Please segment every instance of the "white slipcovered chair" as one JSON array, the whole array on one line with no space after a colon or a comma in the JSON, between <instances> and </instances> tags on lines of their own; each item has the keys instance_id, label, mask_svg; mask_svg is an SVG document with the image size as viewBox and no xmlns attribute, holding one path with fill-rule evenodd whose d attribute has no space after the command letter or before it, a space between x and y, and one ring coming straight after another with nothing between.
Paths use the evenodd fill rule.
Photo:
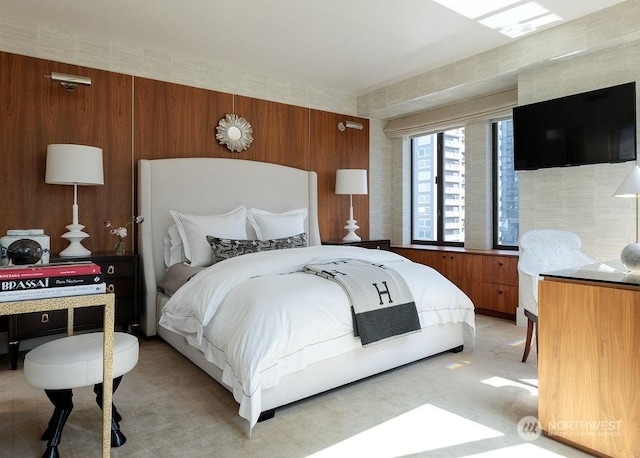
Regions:
<instances>
[{"instance_id":1,"label":"white slipcovered chair","mask_svg":"<svg viewBox=\"0 0 640 458\"><path fill-rule=\"evenodd\" d=\"M526 342L522 362L526 362L529 354L534 330L535 329L537 348L538 285L540 273L549 272L596 263L595 261L580 251L581 239L577 234L567 231L551 229L537 229L528 231L521 235L519 241L519 259L518 263L519 285L519 303L524 309L524 313L528 320Z\"/></svg>"}]
</instances>

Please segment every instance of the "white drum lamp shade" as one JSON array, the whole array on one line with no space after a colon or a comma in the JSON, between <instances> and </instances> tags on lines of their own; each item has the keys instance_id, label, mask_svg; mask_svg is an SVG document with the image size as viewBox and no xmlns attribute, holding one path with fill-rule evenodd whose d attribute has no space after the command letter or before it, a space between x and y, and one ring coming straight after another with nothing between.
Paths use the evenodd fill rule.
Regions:
<instances>
[{"instance_id":1,"label":"white drum lamp shade","mask_svg":"<svg viewBox=\"0 0 640 458\"><path fill-rule=\"evenodd\" d=\"M635 242L624 247L621 253L621 262L630 270L636 272L640 271L640 243L638 243L638 233L639 229L638 224L638 200L640 196L640 168L637 164L626 177L613 195L616 197L635 197L636 209L636 226L635 230L636 238Z\"/></svg>"},{"instance_id":2,"label":"white drum lamp shade","mask_svg":"<svg viewBox=\"0 0 640 458\"><path fill-rule=\"evenodd\" d=\"M104 184L102 149L91 146L68 144L52 144L47 146L47 156L45 182L49 184L68 185L74 185L74 201L72 209L72 224L66 226L69 231L60 237L70 240L70 245L59 254L64 257L89 256L92 252L82 246L81 241L90 236L81 230L85 227L78 222L77 185L91 186Z\"/></svg>"},{"instance_id":3,"label":"white drum lamp shade","mask_svg":"<svg viewBox=\"0 0 640 458\"><path fill-rule=\"evenodd\" d=\"M45 182L49 184L72 185L104 185L103 168L102 149L96 147L90 146L70 144L52 144L47 146L47 158Z\"/></svg>"},{"instance_id":4,"label":"white drum lamp shade","mask_svg":"<svg viewBox=\"0 0 640 458\"><path fill-rule=\"evenodd\" d=\"M350 195L350 212L349 219L345 228L348 232L343 241L360 241L361 239L355 232L359 227L357 226L353 216L353 205L352 194L367 194L368 190L367 181L367 171L362 169L339 169L336 173L336 183L335 194L346 194Z\"/></svg>"}]
</instances>

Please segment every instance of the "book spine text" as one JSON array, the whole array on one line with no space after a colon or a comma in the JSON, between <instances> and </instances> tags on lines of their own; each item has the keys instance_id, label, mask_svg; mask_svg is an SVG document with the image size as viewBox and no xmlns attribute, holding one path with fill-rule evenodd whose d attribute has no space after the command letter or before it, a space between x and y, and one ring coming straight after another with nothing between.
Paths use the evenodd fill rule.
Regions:
<instances>
[{"instance_id":1,"label":"book spine text","mask_svg":"<svg viewBox=\"0 0 640 458\"><path fill-rule=\"evenodd\" d=\"M26 290L57 287L81 285L91 285L104 282L104 276L101 274L45 277L25 278L10 279L0 280L0 292L5 291Z\"/></svg>"},{"instance_id":2,"label":"book spine text","mask_svg":"<svg viewBox=\"0 0 640 458\"><path fill-rule=\"evenodd\" d=\"M106 283L99 283L101 284L89 285L65 286L61 287L45 288L25 290L5 291L0 291L0 302L4 302L28 300L83 295L106 293Z\"/></svg>"},{"instance_id":3,"label":"book spine text","mask_svg":"<svg viewBox=\"0 0 640 458\"><path fill-rule=\"evenodd\" d=\"M18 268L12 267L4 268L0 268L0 280L10 280L32 278L59 277L63 276L84 275L97 274L101 273L101 269L99 265L93 264L86 264L75 266L70 265L62 266L48 266L28 268Z\"/></svg>"}]
</instances>

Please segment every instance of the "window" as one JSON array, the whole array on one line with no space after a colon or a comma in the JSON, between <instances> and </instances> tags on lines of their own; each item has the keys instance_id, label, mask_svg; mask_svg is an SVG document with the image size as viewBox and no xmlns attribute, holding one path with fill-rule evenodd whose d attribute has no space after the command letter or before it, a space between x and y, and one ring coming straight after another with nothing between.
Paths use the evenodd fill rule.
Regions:
<instances>
[{"instance_id":1,"label":"window","mask_svg":"<svg viewBox=\"0 0 640 458\"><path fill-rule=\"evenodd\" d=\"M411 146L412 150L412 243L425 243L455 245L464 244L465 198L465 128L457 128L438 133L423 135L412 138Z\"/></svg>"},{"instance_id":2,"label":"window","mask_svg":"<svg viewBox=\"0 0 640 458\"><path fill-rule=\"evenodd\" d=\"M514 170L514 157L513 124L512 118L498 121L492 123L493 176L493 248L508 249L517 249L519 233L519 194L518 175Z\"/></svg>"}]
</instances>

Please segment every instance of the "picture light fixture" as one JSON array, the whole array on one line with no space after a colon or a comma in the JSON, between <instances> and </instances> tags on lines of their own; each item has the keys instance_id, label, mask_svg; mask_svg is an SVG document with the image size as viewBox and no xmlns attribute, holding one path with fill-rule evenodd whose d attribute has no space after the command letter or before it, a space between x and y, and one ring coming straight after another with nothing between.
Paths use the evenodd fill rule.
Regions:
<instances>
[{"instance_id":1,"label":"picture light fixture","mask_svg":"<svg viewBox=\"0 0 640 458\"><path fill-rule=\"evenodd\" d=\"M68 91L72 91L76 89L79 85L87 86L91 85L91 77L73 75L56 72L51 72L51 75L45 75L45 78L50 78L52 81L59 82L64 89Z\"/></svg>"}]
</instances>

